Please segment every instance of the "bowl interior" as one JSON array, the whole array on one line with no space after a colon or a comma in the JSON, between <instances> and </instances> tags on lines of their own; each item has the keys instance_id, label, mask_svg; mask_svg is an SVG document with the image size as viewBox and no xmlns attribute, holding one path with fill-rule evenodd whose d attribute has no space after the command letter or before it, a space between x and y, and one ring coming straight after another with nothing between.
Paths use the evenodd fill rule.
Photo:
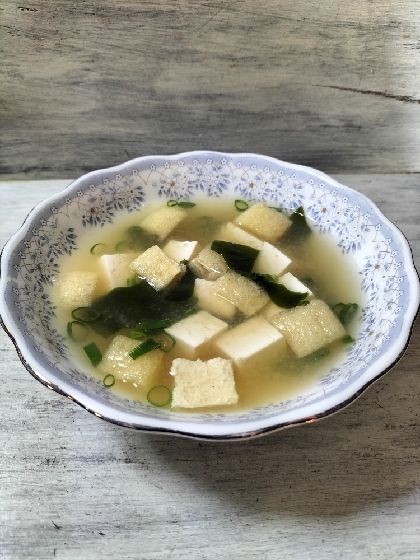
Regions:
<instances>
[{"instance_id":1,"label":"bowl interior","mask_svg":"<svg viewBox=\"0 0 420 560\"><path fill-rule=\"evenodd\" d=\"M80 178L62 192L39 205L28 217L24 225L5 247L2 257L2 299L0 311L6 328L15 341L28 368L42 382L75 400L98 415L125 425L177 431L184 433L223 435L261 430L319 416L347 401L390 366L404 350L418 305L418 282L407 243L401 234L366 197L314 170L286 163L267 157L245 154L231 155L212 152L195 152L168 157L143 157L116 167L91 173ZM261 201L292 210L302 205L318 232L332 235L341 251L352 255L359 270L360 284L366 299L361 314L360 333L355 343L349 347L343 363L325 372L318 382L304 393L287 400L239 414L182 414L150 407L112 393L99 382L76 367L69 356L65 337L53 327L54 307L50 295L53 278L59 272L61 256L78 250L80 238L88 231L114 221L117 214L131 212L146 202L169 199L186 200L225 196L251 201Z\"/></svg>"}]
</instances>

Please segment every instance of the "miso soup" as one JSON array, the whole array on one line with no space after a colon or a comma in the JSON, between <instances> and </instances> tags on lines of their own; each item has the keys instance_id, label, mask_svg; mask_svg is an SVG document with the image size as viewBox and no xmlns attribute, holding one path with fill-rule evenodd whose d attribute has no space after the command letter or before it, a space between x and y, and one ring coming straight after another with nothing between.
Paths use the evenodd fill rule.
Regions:
<instances>
[{"instance_id":1,"label":"miso soup","mask_svg":"<svg viewBox=\"0 0 420 560\"><path fill-rule=\"evenodd\" d=\"M238 412L291 398L308 390L322 375L340 362L357 335L357 311L363 303L356 266L351 257L345 256L327 235L320 235L306 220L303 209L291 212L262 205L248 206L245 202L197 200L195 204L170 202L148 205L131 214L118 216L114 223L89 231L80 239L78 250L60 261L60 271L53 288L57 327L68 339L68 345L75 363L118 394L149 404L186 412ZM203 386L191 387L202 379Z\"/></svg>"}]
</instances>

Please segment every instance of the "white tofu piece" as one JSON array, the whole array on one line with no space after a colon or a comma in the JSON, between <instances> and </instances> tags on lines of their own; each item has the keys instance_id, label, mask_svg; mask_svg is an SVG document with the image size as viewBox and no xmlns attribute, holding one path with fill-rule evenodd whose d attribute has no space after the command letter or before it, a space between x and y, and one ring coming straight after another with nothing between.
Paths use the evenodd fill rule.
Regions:
<instances>
[{"instance_id":1,"label":"white tofu piece","mask_svg":"<svg viewBox=\"0 0 420 560\"><path fill-rule=\"evenodd\" d=\"M222 226L215 237L215 239L249 246L258 250L262 250L263 242L254 236L238 227L231 222L230 222Z\"/></svg>"},{"instance_id":2,"label":"white tofu piece","mask_svg":"<svg viewBox=\"0 0 420 560\"><path fill-rule=\"evenodd\" d=\"M235 306L231 303L213 292L212 288L213 282L198 278L195 280L194 295L197 299L197 303L200 308L205 310L212 314L227 320L232 319L235 314L236 310Z\"/></svg>"},{"instance_id":3,"label":"white tofu piece","mask_svg":"<svg viewBox=\"0 0 420 560\"><path fill-rule=\"evenodd\" d=\"M163 249L163 251L168 257L177 262L180 262L184 260L190 260L194 258L202 249L201 245L196 241L182 241L170 240Z\"/></svg>"},{"instance_id":4,"label":"white tofu piece","mask_svg":"<svg viewBox=\"0 0 420 560\"><path fill-rule=\"evenodd\" d=\"M283 336L261 316L256 316L240 324L217 338L214 343L215 348L220 352L222 356L232 360L238 371L238 372L248 374L252 372L258 374L259 368L282 357L286 351L286 342Z\"/></svg>"},{"instance_id":5,"label":"white tofu piece","mask_svg":"<svg viewBox=\"0 0 420 560\"><path fill-rule=\"evenodd\" d=\"M163 352L158 349L153 350L145 354L134 360L129 356L129 352L142 342L121 335L117 335L110 344L103 356L102 360L97 369L105 374L112 374L116 378L128 383L132 383L135 387L142 386L148 388L153 386L161 369L164 365L165 356Z\"/></svg>"},{"instance_id":6,"label":"white tofu piece","mask_svg":"<svg viewBox=\"0 0 420 560\"><path fill-rule=\"evenodd\" d=\"M98 264L100 272L100 277L103 279L104 285L107 290L111 290L115 288L127 286L127 280L132 274L129 268L129 264L133 261L134 254L122 254L102 255L98 260Z\"/></svg>"},{"instance_id":7,"label":"white tofu piece","mask_svg":"<svg viewBox=\"0 0 420 560\"><path fill-rule=\"evenodd\" d=\"M221 320L211 315L206 311L200 311L180 321L165 329L176 341L175 350L177 354L192 360L198 357L199 353L203 351L215 337L223 333L228 329L228 324Z\"/></svg>"},{"instance_id":8,"label":"white tofu piece","mask_svg":"<svg viewBox=\"0 0 420 560\"><path fill-rule=\"evenodd\" d=\"M269 302L269 297L262 289L258 287L256 283L232 271L230 271L214 282L212 289L213 293L225 299L239 309L243 313L248 316L253 315Z\"/></svg>"},{"instance_id":9,"label":"white tofu piece","mask_svg":"<svg viewBox=\"0 0 420 560\"><path fill-rule=\"evenodd\" d=\"M150 233L157 236L162 242L173 230L177 226L186 218L187 212L177 207L168 207L164 207L152 212L147 216L144 219L141 223L141 227Z\"/></svg>"},{"instance_id":10,"label":"white tofu piece","mask_svg":"<svg viewBox=\"0 0 420 560\"><path fill-rule=\"evenodd\" d=\"M130 271L146 281L158 291L169 286L175 282L185 273L186 267L174 261L165 255L161 249L155 245L141 254L129 264Z\"/></svg>"},{"instance_id":11,"label":"white tofu piece","mask_svg":"<svg viewBox=\"0 0 420 560\"><path fill-rule=\"evenodd\" d=\"M281 213L273 209L269 208L263 203L258 203L248 208L233 221L243 229L265 241L274 242L282 235L283 235L292 224L288 217Z\"/></svg>"},{"instance_id":12,"label":"white tofu piece","mask_svg":"<svg viewBox=\"0 0 420 560\"><path fill-rule=\"evenodd\" d=\"M300 358L304 357L346 335L346 331L338 319L333 312L323 301L314 299L307 306L299 306L282 312L277 315L271 320L271 324L279 330L285 337L288 344L294 353Z\"/></svg>"},{"instance_id":13,"label":"white tofu piece","mask_svg":"<svg viewBox=\"0 0 420 560\"><path fill-rule=\"evenodd\" d=\"M223 257L209 248L205 248L189 263L191 269L196 276L211 281L215 280L224 274L229 269Z\"/></svg>"},{"instance_id":14,"label":"white tofu piece","mask_svg":"<svg viewBox=\"0 0 420 560\"><path fill-rule=\"evenodd\" d=\"M70 272L62 276L59 281L59 297L61 305L65 308L87 307L91 305L93 296L97 283L98 277L97 273L90 272L74 271L75 272Z\"/></svg>"},{"instance_id":15,"label":"white tofu piece","mask_svg":"<svg viewBox=\"0 0 420 560\"><path fill-rule=\"evenodd\" d=\"M270 322L273 317L282 311L283 311L287 308L283 308L276 305L273 301L269 301L261 310L258 315L260 315Z\"/></svg>"},{"instance_id":16,"label":"white tofu piece","mask_svg":"<svg viewBox=\"0 0 420 560\"><path fill-rule=\"evenodd\" d=\"M191 361L181 358L175 359L172 363L171 373L174 377L174 389L172 395L172 407L191 408L199 408L203 407L236 404L238 400L238 397L235 386L234 374L231 362L219 357L206 361L199 360Z\"/></svg>"},{"instance_id":17,"label":"white tofu piece","mask_svg":"<svg viewBox=\"0 0 420 560\"><path fill-rule=\"evenodd\" d=\"M254 264L253 270L256 272L278 276L284 271L291 262L291 260L284 254L268 242L263 242L260 252Z\"/></svg>"},{"instance_id":18,"label":"white tofu piece","mask_svg":"<svg viewBox=\"0 0 420 560\"><path fill-rule=\"evenodd\" d=\"M309 300L315 299L313 293L301 282L293 275L290 272L285 274L278 279L278 282L284 285L287 289L291 291L303 293L308 292L308 296L304 299Z\"/></svg>"}]
</instances>

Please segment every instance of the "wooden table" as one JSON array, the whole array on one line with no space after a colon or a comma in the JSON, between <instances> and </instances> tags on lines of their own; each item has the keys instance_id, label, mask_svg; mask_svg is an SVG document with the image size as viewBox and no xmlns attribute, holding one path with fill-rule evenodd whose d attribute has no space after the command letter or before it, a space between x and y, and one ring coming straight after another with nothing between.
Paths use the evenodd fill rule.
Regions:
<instances>
[{"instance_id":1,"label":"wooden table","mask_svg":"<svg viewBox=\"0 0 420 560\"><path fill-rule=\"evenodd\" d=\"M417 321L408 350L400 362L346 410L314 424L298 427L254 440L234 443L207 442L138 433L123 429L100 420L35 381L22 366L8 337L0 332L1 381L0 386L0 559L82 559L203 560L221 558L250 560L289 559L420 559L420 325ZM341 175L336 179L367 194L404 233L411 244L417 268L420 264L420 176L412 175ZM0 245L15 232L35 203L66 185L69 181L0 182Z\"/></svg>"}]
</instances>

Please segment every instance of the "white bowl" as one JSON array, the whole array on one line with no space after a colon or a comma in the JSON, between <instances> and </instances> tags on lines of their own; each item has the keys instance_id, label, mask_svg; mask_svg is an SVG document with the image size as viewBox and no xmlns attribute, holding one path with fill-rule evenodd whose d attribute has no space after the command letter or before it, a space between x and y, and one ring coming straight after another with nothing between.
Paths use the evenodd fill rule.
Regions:
<instances>
[{"instance_id":1,"label":"white bowl","mask_svg":"<svg viewBox=\"0 0 420 560\"><path fill-rule=\"evenodd\" d=\"M200 151L170 156L151 156L139 158L112 168L91 172L78 179L63 191L39 204L29 215L20 229L4 247L1 258L0 310L3 326L13 341L23 364L33 376L47 386L73 400L98 417L120 425L146 431L156 431L210 439L245 438L321 418L344 407L395 364L406 348L419 303L419 283L408 244L399 230L385 218L374 204L361 194L312 169L253 154L230 154ZM293 210L302 204L318 231L332 234L342 252L351 253L360 271L360 283L367 302L361 313L360 333L341 364L326 372L316 384L295 398L236 414L184 414L155 408L115 395L73 363L67 352L66 339L50 325L55 310L50 298L52 279L59 269L59 259L62 254L77 250L79 239L86 231L112 221L117 213L130 212L147 201L222 196L263 201Z\"/></svg>"}]
</instances>

